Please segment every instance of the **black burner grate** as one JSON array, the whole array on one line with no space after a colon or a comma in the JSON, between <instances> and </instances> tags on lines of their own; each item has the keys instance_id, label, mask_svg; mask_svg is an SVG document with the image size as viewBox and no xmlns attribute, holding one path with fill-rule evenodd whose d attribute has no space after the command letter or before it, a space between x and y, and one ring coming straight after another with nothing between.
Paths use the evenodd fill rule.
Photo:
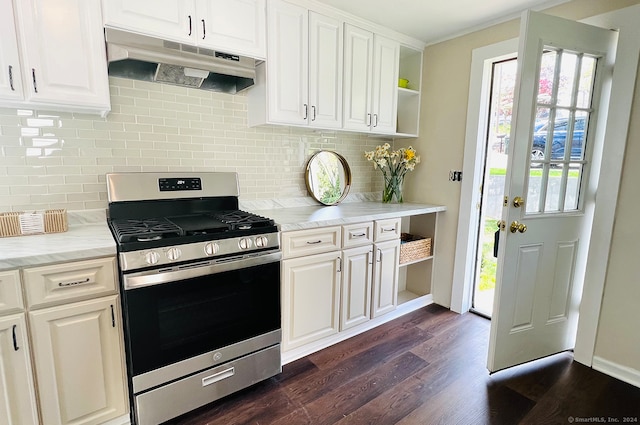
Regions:
<instances>
[{"instance_id":1,"label":"black burner grate","mask_svg":"<svg viewBox=\"0 0 640 425\"><path fill-rule=\"evenodd\" d=\"M274 220L241 210L232 210L230 211L222 211L218 213L212 214L212 216L229 226L231 230L244 230L253 228L270 226L274 225Z\"/></svg>"},{"instance_id":2,"label":"black burner grate","mask_svg":"<svg viewBox=\"0 0 640 425\"><path fill-rule=\"evenodd\" d=\"M167 236L178 236L182 235L181 229L174 224L163 218L152 219L112 220L111 225L117 240L121 243L157 240Z\"/></svg>"}]
</instances>

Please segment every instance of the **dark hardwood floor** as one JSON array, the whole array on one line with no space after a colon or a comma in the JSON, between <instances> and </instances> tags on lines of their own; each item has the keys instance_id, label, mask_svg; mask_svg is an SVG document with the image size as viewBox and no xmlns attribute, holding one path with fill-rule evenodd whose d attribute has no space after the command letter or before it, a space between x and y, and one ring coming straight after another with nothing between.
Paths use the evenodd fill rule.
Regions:
<instances>
[{"instance_id":1,"label":"dark hardwood floor","mask_svg":"<svg viewBox=\"0 0 640 425\"><path fill-rule=\"evenodd\" d=\"M587 422L622 423L637 423L640 419L640 389L609 377L573 361L571 353L563 353L490 375L485 368L490 324L488 320L472 314L459 315L439 306L432 305L360 335L284 366L282 374L171 421L171 425L258 424L404 424L563 424Z\"/></svg>"}]
</instances>

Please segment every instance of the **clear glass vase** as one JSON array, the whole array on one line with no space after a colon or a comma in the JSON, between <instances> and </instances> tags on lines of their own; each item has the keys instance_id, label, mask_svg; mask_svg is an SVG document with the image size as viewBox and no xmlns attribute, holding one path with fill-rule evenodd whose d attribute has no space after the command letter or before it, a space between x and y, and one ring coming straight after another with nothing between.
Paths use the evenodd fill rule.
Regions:
<instances>
[{"instance_id":1,"label":"clear glass vase","mask_svg":"<svg viewBox=\"0 0 640 425\"><path fill-rule=\"evenodd\" d=\"M403 203L403 176L392 175L385 179L385 185L382 196L382 203Z\"/></svg>"}]
</instances>

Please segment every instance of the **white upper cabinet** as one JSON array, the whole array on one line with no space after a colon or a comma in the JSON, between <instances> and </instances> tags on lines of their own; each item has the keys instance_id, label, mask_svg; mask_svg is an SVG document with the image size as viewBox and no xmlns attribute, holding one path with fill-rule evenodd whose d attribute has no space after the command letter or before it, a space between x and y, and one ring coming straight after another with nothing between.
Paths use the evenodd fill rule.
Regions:
<instances>
[{"instance_id":1,"label":"white upper cabinet","mask_svg":"<svg viewBox=\"0 0 640 425\"><path fill-rule=\"evenodd\" d=\"M268 98L268 122L300 125L306 125L308 121L308 9L281 1L271 0L267 14L268 54L266 87ZM264 71L261 65L259 71ZM248 94L252 95L253 88Z\"/></svg>"},{"instance_id":2,"label":"white upper cabinet","mask_svg":"<svg viewBox=\"0 0 640 425\"><path fill-rule=\"evenodd\" d=\"M265 29L266 25L266 0L163 0L150 2L149 0L105 0L103 4L104 12L104 21L106 26L128 30L155 37L201 47L209 48L262 59L266 57Z\"/></svg>"},{"instance_id":3,"label":"white upper cabinet","mask_svg":"<svg viewBox=\"0 0 640 425\"><path fill-rule=\"evenodd\" d=\"M195 8L195 0L158 0L151 2L147 0L103 0L104 25L125 29L168 40L185 43L195 44L197 28L198 23Z\"/></svg>"},{"instance_id":4,"label":"white upper cabinet","mask_svg":"<svg viewBox=\"0 0 640 425\"><path fill-rule=\"evenodd\" d=\"M342 82L343 60L343 21L313 12L303 7L282 1L269 1L267 22L268 44L268 62L258 67L259 76L256 87L249 92L250 110L249 124L254 125L269 123L286 124L319 128L338 129L342 127Z\"/></svg>"},{"instance_id":5,"label":"white upper cabinet","mask_svg":"<svg viewBox=\"0 0 640 425\"><path fill-rule=\"evenodd\" d=\"M16 35L17 35L12 11L13 9L11 0L0 0L0 9L4 11L0 16L0 99L23 100L22 80L20 74L20 60Z\"/></svg>"},{"instance_id":6,"label":"white upper cabinet","mask_svg":"<svg viewBox=\"0 0 640 425\"><path fill-rule=\"evenodd\" d=\"M15 2L16 8L12 14L12 1L3 0L3 13L2 38L2 63L13 62L6 65L7 71L11 65L11 78L9 82L10 98L3 82L6 74L0 80L2 99L16 99L11 103L3 102L3 106L31 107L36 108L43 107L74 111L106 113L110 108L107 68L100 5L99 0L23 0ZM17 37L21 64L15 62L15 49L10 46ZM6 25L15 14L15 28Z\"/></svg>"},{"instance_id":7,"label":"white upper cabinet","mask_svg":"<svg viewBox=\"0 0 640 425\"><path fill-rule=\"evenodd\" d=\"M309 12L309 21L309 124L315 127L337 129L342 127L343 59L343 21L321 15L314 12Z\"/></svg>"},{"instance_id":8,"label":"white upper cabinet","mask_svg":"<svg viewBox=\"0 0 640 425\"><path fill-rule=\"evenodd\" d=\"M348 24L345 26L344 105L344 128L357 131L390 134L395 133L397 118L397 89L400 46L397 42Z\"/></svg>"}]
</instances>

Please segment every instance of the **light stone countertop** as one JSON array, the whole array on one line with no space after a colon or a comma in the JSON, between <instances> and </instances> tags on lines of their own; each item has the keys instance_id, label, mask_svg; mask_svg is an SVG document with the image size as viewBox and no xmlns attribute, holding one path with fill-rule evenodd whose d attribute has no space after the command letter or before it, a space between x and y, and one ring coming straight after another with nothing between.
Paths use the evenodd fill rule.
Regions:
<instances>
[{"instance_id":1,"label":"light stone countertop","mask_svg":"<svg viewBox=\"0 0 640 425\"><path fill-rule=\"evenodd\" d=\"M402 217L446 211L446 207L439 205L405 203L399 204L385 204L378 202L356 202L342 203L335 206L310 205L293 207L279 207L275 206L269 209L251 209L252 212L271 218L280 226L280 231L287 231L307 229L376 220Z\"/></svg>"},{"instance_id":2,"label":"light stone countertop","mask_svg":"<svg viewBox=\"0 0 640 425\"><path fill-rule=\"evenodd\" d=\"M0 270L6 270L43 265L49 263L75 261L103 256L116 255L116 244L106 222L106 215L105 210L92 210L86 211L68 212L68 232L0 238Z\"/></svg>"},{"instance_id":3,"label":"light stone countertop","mask_svg":"<svg viewBox=\"0 0 640 425\"><path fill-rule=\"evenodd\" d=\"M50 263L74 261L117 254L116 244L106 222L106 210L90 210L86 211L68 211L68 232L0 238L0 271L43 265ZM403 203L399 204L384 204L379 201L371 201L364 198L351 202L347 202L334 206L325 206L297 201L269 201L247 202L240 205L244 209L271 218L279 225L281 231L299 230L423 214L445 211L446 207L438 205Z\"/></svg>"}]
</instances>

